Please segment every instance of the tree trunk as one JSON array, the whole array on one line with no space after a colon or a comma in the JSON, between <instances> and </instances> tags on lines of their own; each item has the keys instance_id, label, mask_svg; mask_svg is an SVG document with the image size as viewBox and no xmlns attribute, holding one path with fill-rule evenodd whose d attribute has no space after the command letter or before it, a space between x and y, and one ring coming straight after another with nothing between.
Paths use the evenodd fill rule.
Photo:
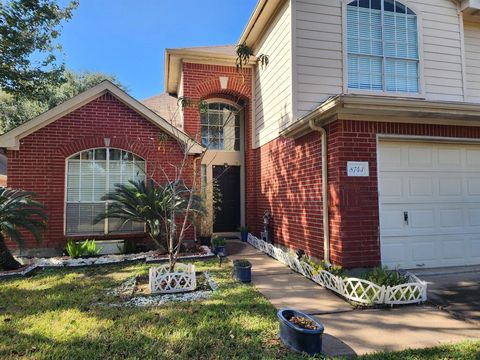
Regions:
<instances>
[{"instance_id":1,"label":"tree trunk","mask_svg":"<svg viewBox=\"0 0 480 360\"><path fill-rule=\"evenodd\" d=\"M8 249L5 243L3 235L0 234L0 270L8 271L9 270L15 270L21 268L22 266L18 261L17 262Z\"/></svg>"}]
</instances>

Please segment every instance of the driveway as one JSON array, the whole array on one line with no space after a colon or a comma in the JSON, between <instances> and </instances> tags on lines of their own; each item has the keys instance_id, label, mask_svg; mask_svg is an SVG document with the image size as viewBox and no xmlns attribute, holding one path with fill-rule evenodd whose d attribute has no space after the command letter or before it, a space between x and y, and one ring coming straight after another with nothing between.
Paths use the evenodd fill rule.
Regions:
<instances>
[{"instance_id":1,"label":"driveway","mask_svg":"<svg viewBox=\"0 0 480 360\"><path fill-rule=\"evenodd\" d=\"M464 320L480 324L480 265L473 267L467 267L447 269L436 269L417 271L416 273L421 279L428 282L428 297L429 301L447 311L456 317Z\"/></svg>"}]
</instances>

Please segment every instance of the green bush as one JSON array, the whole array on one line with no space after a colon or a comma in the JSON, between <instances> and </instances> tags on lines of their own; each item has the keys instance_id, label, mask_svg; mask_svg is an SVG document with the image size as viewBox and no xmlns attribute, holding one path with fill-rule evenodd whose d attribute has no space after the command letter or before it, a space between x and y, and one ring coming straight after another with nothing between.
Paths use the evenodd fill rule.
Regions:
<instances>
[{"instance_id":1,"label":"green bush","mask_svg":"<svg viewBox=\"0 0 480 360\"><path fill-rule=\"evenodd\" d=\"M225 238L221 237L215 237L217 238L212 238L212 245L215 246L225 246L226 240Z\"/></svg>"},{"instance_id":2,"label":"green bush","mask_svg":"<svg viewBox=\"0 0 480 360\"><path fill-rule=\"evenodd\" d=\"M88 239L83 242L78 242L71 240L67 240L66 251L69 256L73 258L79 258L84 255L91 256L97 256L101 252L102 248L97 248L97 245L94 239Z\"/></svg>"},{"instance_id":3,"label":"green bush","mask_svg":"<svg viewBox=\"0 0 480 360\"><path fill-rule=\"evenodd\" d=\"M72 258L77 258L81 257L84 253L85 251L84 247L82 243L78 243L72 240L68 240L67 242L66 249L67 254Z\"/></svg>"},{"instance_id":4,"label":"green bush","mask_svg":"<svg viewBox=\"0 0 480 360\"><path fill-rule=\"evenodd\" d=\"M404 284L409 282L409 277L405 275L400 274L397 270L390 270L386 267L376 267L364 274L361 278L369 281L374 283L379 286L384 286L388 287L388 286L392 287Z\"/></svg>"}]
</instances>

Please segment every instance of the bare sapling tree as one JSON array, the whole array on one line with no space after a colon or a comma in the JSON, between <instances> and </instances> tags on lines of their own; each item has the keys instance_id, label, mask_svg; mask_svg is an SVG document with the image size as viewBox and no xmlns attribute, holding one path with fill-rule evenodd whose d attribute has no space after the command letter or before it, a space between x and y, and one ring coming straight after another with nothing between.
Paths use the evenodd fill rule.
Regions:
<instances>
[{"instance_id":1,"label":"bare sapling tree","mask_svg":"<svg viewBox=\"0 0 480 360\"><path fill-rule=\"evenodd\" d=\"M207 214L206 207L206 200L202 193L201 178L201 164L208 166L215 160L214 155L207 165L204 161L206 153L211 150L211 140L206 140L199 125L199 133L186 135L178 124L178 114L188 108L197 110L200 116L209 110L209 105L204 99L195 101L187 97L180 97L174 113L166 120L169 124L167 131L158 138L159 143L167 143L170 138L175 140L181 154L180 159L169 161L167 165L151 167L147 177L149 183L133 182L129 185L118 186L114 192L106 195L104 199L110 202L107 213L101 217L107 217L121 219L125 222L132 221L145 222L150 236L158 246L164 242L168 255L170 271L174 270L183 245L191 227L195 225L195 218L203 217ZM244 43L237 47L237 57L236 65L239 76L243 77L243 67L247 65L253 53ZM226 113L219 127L223 129L234 121L237 114L234 110ZM267 55L262 55L257 58L257 63L263 67L269 64ZM149 198L146 193L149 187L155 187L154 195L147 201L141 201ZM240 95L234 103L241 104ZM212 182L202 185L208 187ZM128 196L121 192L129 192ZM157 181L162 177L162 182ZM159 156L155 153L151 156ZM128 202L123 200L129 198Z\"/></svg>"}]
</instances>

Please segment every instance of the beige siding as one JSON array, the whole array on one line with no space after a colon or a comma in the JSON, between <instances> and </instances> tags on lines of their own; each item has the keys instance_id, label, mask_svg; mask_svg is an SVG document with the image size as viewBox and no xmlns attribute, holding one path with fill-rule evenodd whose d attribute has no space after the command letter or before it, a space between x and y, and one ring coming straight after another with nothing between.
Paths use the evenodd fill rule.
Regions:
<instances>
[{"instance_id":1,"label":"beige siding","mask_svg":"<svg viewBox=\"0 0 480 360\"><path fill-rule=\"evenodd\" d=\"M294 0L295 4L295 38L296 64L295 73L296 103L295 108L297 116L303 116L312 110L330 96L343 93L343 51L342 0ZM450 0L423 0L419 1L405 1L405 5L410 5L420 16L423 36L421 40L420 51L423 47L423 81L425 97L429 100L463 101L462 53L461 46L461 28L456 5Z\"/></svg>"},{"instance_id":2,"label":"beige siding","mask_svg":"<svg viewBox=\"0 0 480 360\"><path fill-rule=\"evenodd\" d=\"M270 63L265 69L257 68L255 76L255 146L261 146L274 139L278 136L280 130L290 124L292 119L292 84L291 17L291 8L288 0L285 5L279 12L275 19L255 49L255 54L265 54L269 55Z\"/></svg>"},{"instance_id":3,"label":"beige siding","mask_svg":"<svg viewBox=\"0 0 480 360\"><path fill-rule=\"evenodd\" d=\"M340 0L296 0L295 6L296 26L295 37L296 63L296 101L297 115L302 116L309 112L331 95L342 93L343 87L342 62L342 9Z\"/></svg>"},{"instance_id":4,"label":"beige siding","mask_svg":"<svg viewBox=\"0 0 480 360\"><path fill-rule=\"evenodd\" d=\"M480 24L471 24L465 23L465 48L466 68L467 90L467 101L474 102L480 102Z\"/></svg>"}]
</instances>

